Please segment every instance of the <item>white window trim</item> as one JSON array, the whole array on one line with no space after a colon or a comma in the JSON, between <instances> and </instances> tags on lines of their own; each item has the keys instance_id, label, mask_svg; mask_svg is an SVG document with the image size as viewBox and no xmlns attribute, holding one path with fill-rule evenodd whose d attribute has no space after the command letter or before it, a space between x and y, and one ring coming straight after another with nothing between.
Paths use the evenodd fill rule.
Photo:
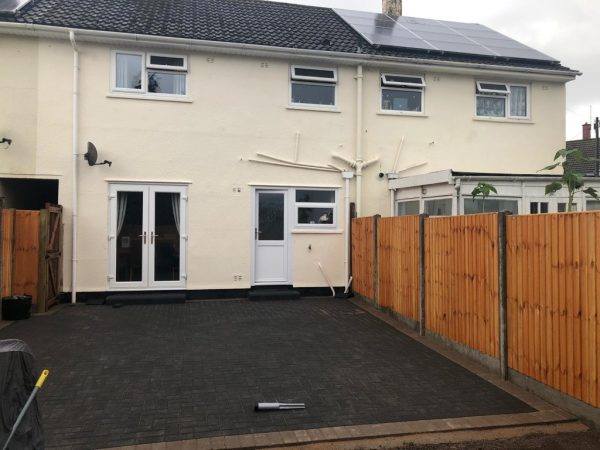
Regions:
<instances>
[{"instance_id":1,"label":"white window trim","mask_svg":"<svg viewBox=\"0 0 600 450\"><path fill-rule=\"evenodd\" d=\"M146 57L146 69L153 69L170 71L181 72L187 72L188 68L187 60L187 56L179 54L168 54L151 52L147 52ZM167 65L151 64L151 56L174 58L183 58L183 66L173 66Z\"/></svg>"},{"instance_id":2,"label":"white window trim","mask_svg":"<svg viewBox=\"0 0 600 450\"><path fill-rule=\"evenodd\" d=\"M140 97L155 97L165 99L173 98L174 99L189 99L189 83L188 79L190 73L188 67L186 55L172 54L165 54L149 52L141 52L125 50L111 50L111 72L110 76L111 84L111 92L116 93L122 93L135 94ZM124 54L141 56L142 64L142 70L141 89L119 88L116 85L116 54ZM185 75L185 94L158 93L148 92L148 69L154 72L163 73L181 73ZM183 57L184 61L185 69L172 66L148 65L150 55L158 56L179 57ZM169 67L169 69L161 68L163 67Z\"/></svg>"},{"instance_id":3,"label":"white window trim","mask_svg":"<svg viewBox=\"0 0 600 450\"><path fill-rule=\"evenodd\" d=\"M145 74L145 66L144 68L145 57L143 52L112 50L111 53L111 91L116 92L123 92L140 94L144 94L146 91L146 86L147 82ZM140 56L141 58L141 89L123 88L117 87L116 83L117 61L117 54Z\"/></svg>"},{"instance_id":4,"label":"white window trim","mask_svg":"<svg viewBox=\"0 0 600 450\"><path fill-rule=\"evenodd\" d=\"M332 67L318 67L314 66L292 65L290 73L290 79L296 81L304 81L319 82L327 84L337 84L338 80L338 76L337 69ZM314 77L298 75L295 74L296 69L318 70L327 71L332 71L334 76L333 78L318 77Z\"/></svg>"},{"instance_id":5,"label":"white window trim","mask_svg":"<svg viewBox=\"0 0 600 450\"><path fill-rule=\"evenodd\" d=\"M416 115L418 116L425 115L425 91L426 85L424 76L403 74L382 73L380 78L379 101L379 112L383 114L400 115ZM420 111L401 110L391 109L383 109L383 89L411 92L417 91L421 93L421 104ZM385 79L386 76L403 76L422 79L422 84L387 82ZM407 88L403 88L403 86L410 87L414 87L413 89Z\"/></svg>"},{"instance_id":6,"label":"white window trim","mask_svg":"<svg viewBox=\"0 0 600 450\"><path fill-rule=\"evenodd\" d=\"M338 110L338 77L336 68L326 67L292 65L290 68L290 72L289 93L288 98L290 107L294 107L302 109L305 107L311 109L316 108L320 110ZM293 102L292 89L293 84L318 85L323 86L334 87L334 105L326 105L310 103ZM293 71L297 68L320 70L334 70L334 79L326 79L315 77L296 77ZM323 82L323 80L332 80L329 82Z\"/></svg>"},{"instance_id":7,"label":"white window trim","mask_svg":"<svg viewBox=\"0 0 600 450\"><path fill-rule=\"evenodd\" d=\"M418 204L419 206L419 211L416 215L421 214L422 209L420 208L422 207L421 200L420 198L413 198L411 199L405 199L395 200L395 205L394 216L397 217L405 217L408 215L404 215L400 216L398 213L400 204L405 203L409 203L413 202Z\"/></svg>"},{"instance_id":8,"label":"white window trim","mask_svg":"<svg viewBox=\"0 0 600 450\"><path fill-rule=\"evenodd\" d=\"M476 88L474 100L475 106L475 117L477 118L502 120L525 121L531 120L531 85L519 83L505 83L489 81L476 81ZM500 98L504 99L505 107L505 116L497 116L477 115L477 97L492 98ZM514 116L510 114L511 107L510 96L511 98L510 87L524 87L526 90L526 105L527 115L523 116ZM480 83L486 84L487 83L500 85L501 84L506 86L508 90L507 92L488 89L480 89Z\"/></svg>"},{"instance_id":9,"label":"white window trim","mask_svg":"<svg viewBox=\"0 0 600 450\"><path fill-rule=\"evenodd\" d=\"M294 188L292 193L293 197L294 219L294 228L299 229L337 229L338 213L338 189L324 188ZM333 220L331 224L311 224L299 223L299 207L310 208L332 208L333 214ZM333 203L322 203L300 202L296 202L296 192L299 190L326 191L334 191L334 199Z\"/></svg>"},{"instance_id":10,"label":"white window trim","mask_svg":"<svg viewBox=\"0 0 600 450\"><path fill-rule=\"evenodd\" d=\"M517 197L499 196L490 196L486 197L485 201L492 200L509 201L513 201L517 202L517 209L520 215L521 207L521 198ZM473 199L472 194L463 194L462 197L463 201L461 207L462 214L465 215L464 210L465 212L465 202L468 201L477 200L481 201L484 200L480 197ZM493 212L492 210L488 212ZM476 213L479 214L481 213Z\"/></svg>"}]
</instances>

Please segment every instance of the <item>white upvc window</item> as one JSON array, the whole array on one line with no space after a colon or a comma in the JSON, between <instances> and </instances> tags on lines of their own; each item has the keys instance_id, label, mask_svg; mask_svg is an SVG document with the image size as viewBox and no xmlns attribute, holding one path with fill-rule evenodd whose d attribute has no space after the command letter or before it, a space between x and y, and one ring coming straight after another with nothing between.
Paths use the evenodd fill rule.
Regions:
<instances>
[{"instance_id":1,"label":"white upvc window","mask_svg":"<svg viewBox=\"0 0 600 450\"><path fill-rule=\"evenodd\" d=\"M148 52L148 53L125 51L113 51L112 90L118 92L141 93L141 94L175 96L187 96L187 77L188 69L186 56L181 55L165 54Z\"/></svg>"},{"instance_id":2,"label":"white upvc window","mask_svg":"<svg viewBox=\"0 0 600 450\"><path fill-rule=\"evenodd\" d=\"M479 117L493 117L504 118L525 119L529 119L529 85L478 81L476 83L476 115Z\"/></svg>"},{"instance_id":3,"label":"white upvc window","mask_svg":"<svg viewBox=\"0 0 600 450\"><path fill-rule=\"evenodd\" d=\"M295 188L295 227L320 228L335 228L337 224L337 191L334 189Z\"/></svg>"},{"instance_id":4,"label":"white upvc window","mask_svg":"<svg viewBox=\"0 0 600 450\"><path fill-rule=\"evenodd\" d=\"M425 81L423 76L392 74L381 74L381 111L394 111L405 112L422 113L424 108L424 91L426 86Z\"/></svg>"},{"instance_id":5,"label":"white upvc window","mask_svg":"<svg viewBox=\"0 0 600 450\"><path fill-rule=\"evenodd\" d=\"M290 79L290 105L296 105L326 107L336 107L336 93L338 77L336 68L309 67L292 65Z\"/></svg>"}]
</instances>

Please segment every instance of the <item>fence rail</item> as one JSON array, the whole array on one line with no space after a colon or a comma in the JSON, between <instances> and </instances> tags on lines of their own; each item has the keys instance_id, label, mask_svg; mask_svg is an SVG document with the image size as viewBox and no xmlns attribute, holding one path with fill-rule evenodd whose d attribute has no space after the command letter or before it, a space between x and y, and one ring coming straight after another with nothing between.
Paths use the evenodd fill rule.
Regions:
<instances>
[{"instance_id":1,"label":"fence rail","mask_svg":"<svg viewBox=\"0 0 600 450\"><path fill-rule=\"evenodd\" d=\"M421 327L500 361L500 367L507 367L591 405L600 408L600 212L511 216L497 213L465 216L426 218L424 226L419 227L419 216L377 219L365 218L352 220L352 262L355 292L398 315L420 323ZM500 314L504 289L503 279L506 283L507 313ZM506 237L498 232L506 220ZM424 272L424 284L420 285L419 271ZM424 241L424 250L419 248L419 240ZM419 297L425 298L420 308ZM506 268L506 279L501 276Z\"/></svg>"}]
</instances>

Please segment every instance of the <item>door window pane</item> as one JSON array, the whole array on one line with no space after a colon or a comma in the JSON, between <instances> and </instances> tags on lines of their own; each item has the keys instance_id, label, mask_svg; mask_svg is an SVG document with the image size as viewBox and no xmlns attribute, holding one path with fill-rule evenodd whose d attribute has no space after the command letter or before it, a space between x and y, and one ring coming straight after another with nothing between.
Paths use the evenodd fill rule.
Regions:
<instances>
[{"instance_id":1,"label":"door window pane","mask_svg":"<svg viewBox=\"0 0 600 450\"><path fill-rule=\"evenodd\" d=\"M435 200L425 200L425 213L431 216L448 216L452 215L452 199L439 199Z\"/></svg>"},{"instance_id":2,"label":"door window pane","mask_svg":"<svg viewBox=\"0 0 600 450\"><path fill-rule=\"evenodd\" d=\"M141 90L142 88L141 84L142 76L142 56L133 54L117 53L116 56L116 88Z\"/></svg>"},{"instance_id":3,"label":"door window pane","mask_svg":"<svg viewBox=\"0 0 600 450\"><path fill-rule=\"evenodd\" d=\"M291 102L293 103L332 106L335 105L335 85L322 85L310 83L302 83L292 82L292 97Z\"/></svg>"},{"instance_id":4,"label":"door window pane","mask_svg":"<svg viewBox=\"0 0 600 450\"><path fill-rule=\"evenodd\" d=\"M142 281L142 262L143 244L143 192L118 192L117 197L117 228L116 237L117 241L116 250L116 281L121 282L129 282Z\"/></svg>"},{"instance_id":5,"label":"door window pane","mask_svg":"<svg viewBox=\"0 0 600 450\"><path fill-rule=\"evenodd\" d=\"M180 193L157 192L155 195L155 211L154 250L154 281L180 281Z\"/></svg>"},{"instance_id":6,"label":"door window pane","mask_svg":"<svg viewBox=\"0 0 600 450\"><path fill-rule=\"evenodd\" d=\"M420 210L420 205L418 199L414 201L398 202L397 205L397 215L400 216L414 215L418 215Z\"/></svg>"},{"instance_id":7,"label":"door window pane","mask_svg":"<svg viewBox=\"0 0 600 450\"><path fill-rule=\"evenodd\" d=\"M284 240L284 194L278 193L259 193L259 200L258 223L258 239L262 241L280 241Z\"/></svg>"},{"instance_id":8,"label":"door window pane","mask_svg":"<svg viewBox=\"0 0 600 450\"><path fill-rule=\"evenodd\" d=\"M488 212L492 212L509 211L513 214L518 214L518 200L486 199L478 199L466 198L464 201L464 214L474 214Z\"/></svg>"}]
</instances>

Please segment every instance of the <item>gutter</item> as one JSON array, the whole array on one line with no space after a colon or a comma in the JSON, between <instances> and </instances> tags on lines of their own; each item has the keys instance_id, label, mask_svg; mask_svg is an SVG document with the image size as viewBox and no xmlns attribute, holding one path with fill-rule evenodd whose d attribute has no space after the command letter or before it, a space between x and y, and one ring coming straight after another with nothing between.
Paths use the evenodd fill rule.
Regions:
<instances>
[{"instance_id":1,"label":"gutter","mask_svg":"<svg viewBox=\"0 0 600 450\"><path fill-rule=\"evenodd\" d=\"M573 70L569 71L496 65L490 64L444 61L422 58L414 58L387 56L288 48L251 44L212 41L117 32L77 29L78 41L84 41L120 45L129 45L177 48L178 49L261 57L321 60L330 64L335 63L349 65L361 64L365 66L414 68L422 70L424 65L447 72L464 73L472 72L476 74L480 72L505 74L509 72L527 73L534 80L536 75L545 80L564 81L572 80L583 73ZM58 39L64 39L67 27L10 22L0 22L0 32Z\"/></svg>"}]
</instances>

